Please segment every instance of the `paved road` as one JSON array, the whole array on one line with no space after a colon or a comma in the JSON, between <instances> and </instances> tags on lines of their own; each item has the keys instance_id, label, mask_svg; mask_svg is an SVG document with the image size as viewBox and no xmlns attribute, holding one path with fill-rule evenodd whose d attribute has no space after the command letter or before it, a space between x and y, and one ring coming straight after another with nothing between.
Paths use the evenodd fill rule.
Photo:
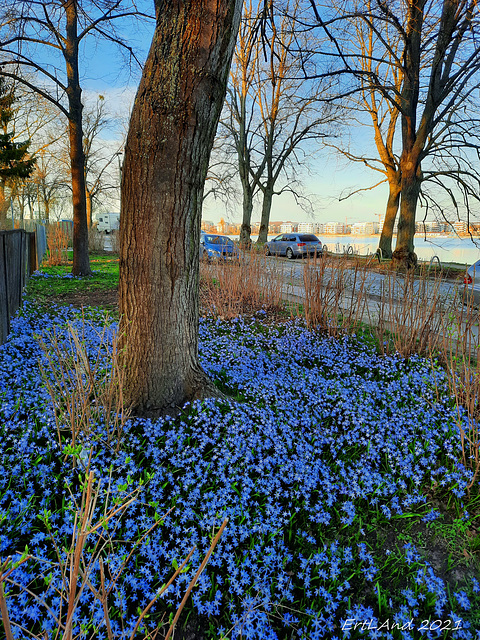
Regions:
<instances>
[{"instance_id":1,"label":"paved road","mask_svg":"<svg viewBox=\"0 0 480 640\"><path fill-rule=\"evenodd\" d=\"M416 331L428 320L431 327L441 327L438 331L439 335L448 334L448 339L463 340L465 335L469 335L472 342L470 348L474 349L479 343L478 310L474 310L466 325L465 318L470 317L463 302L463 291L462 280L456 282L452 281L428 280L419 278L412 281L399 274L388 274L346 267L342 270L337 267L319 266L305 260L290 261L273 257L267 257L267 269L277 272L281 268L284 283L283 290L286 299L301 303L306 302L305 279L312 278L312 284L322 276L321 285L324 290L329 284L337 293L338 308L349 311L357 301L357 295L365 292L366 296L360 295L362 302L357 304L363 309L362 320L369 324L374 324L381 317L394 327L397 322L405 323ZM403 304L405 299L412 300L410 306ZM437 304L431 304L437 298ZM472 316L477 320L472 323Z\"/></svg>"},{"instance_id":2,"label":"paved road","mask_svg":"<svg viewBox=\"0 0 480 640\"><path fill-rule=\"evenodd\" d=\"M322 286L333 285L335 279L343 284L346 291L351 294L353 289L357 291L364 290L371 300L380 301L389 298L402 300L409 285L402 274L387 274L372 270L365 270L361 267L355 270L355 268L321 267L310 261L296 259L291 261L274 257L267 257L267 265L272 271L282 269L287 291L289 286L302 289L304 296L304 277L319 278L323 272ZM430 294L437 293L443 301L454 299L455 295L461 297L463 287L459 287L458 283L451 281L442 281L417 279L412 283L413 291L426 297ZM308 273L303 275L306 268Z\"/></svg>"}]
</instances>

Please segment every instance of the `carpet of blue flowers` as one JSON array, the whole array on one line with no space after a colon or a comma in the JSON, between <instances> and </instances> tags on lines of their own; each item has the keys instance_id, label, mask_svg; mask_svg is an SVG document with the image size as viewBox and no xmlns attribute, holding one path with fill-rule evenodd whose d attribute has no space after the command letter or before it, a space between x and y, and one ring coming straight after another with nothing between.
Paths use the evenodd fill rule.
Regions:
<instances>
[{"instance_id":1,"label":"carpet of blue flowers","mask_svg":"<svg viewBox=\"0 0 480 640\"><path fill-rule=\"evenodd\" d=\"M114 638L128 638L139 614L195 544L198 546L189 568L154 606L146 623L153 627L163 611L174 612L223 518L229 517L228 525L190 600L189 608L202 621L203 637L214 640L224 636L257 639L298 638L479 638L480 587L472 568L454 588L436 573L424 551L390 536L391 548L376 549L377 532L393 532L413 517L428 527L441 514L426 497L432 487L454 495L457 505L461 505L471 473L458 464L460 453L456 409L446 393L438 393L446 383L441 373L419 358L379 357L371 346L352 339L337 341L313 334L298 322L267 326L260 315L230 322L201 320L200 347L202 365L229 400L210 400L186 406L179 417L154 420L132 420L128 423L119 455L102 445L100 424L95 438L82 444L84 451L92 451L90 467L111 501L143 482L144 487L137 501L108 525L114 543L105 550L105 563L111 576L159 515L174 505L172 512L136 547L109 601ZM17 557L27 547L34 558L18 568L10 577L31 591L5 583L11 621L34 633L54 630L53 614L58 610L61 577L52 537L60 550L69 544L74 518L72 497L81 498L78 470L58 442L53 409L37 364L43 356L37 338L41 333L46 341L53 328L61 338L74 309L58 307L47 313L27 302L6 343L0 349L0 555ZM89 589L83 590L75 624L76 632L102 620L102 608ZM85 342L93 354L98 348L99 318L82 327ZM99 625L97 640L106 639L105 626ZM93 567L91 581L98 585L98 567ZM15 638L30 637L15 625Z\"/></svg>"}]
</instances>

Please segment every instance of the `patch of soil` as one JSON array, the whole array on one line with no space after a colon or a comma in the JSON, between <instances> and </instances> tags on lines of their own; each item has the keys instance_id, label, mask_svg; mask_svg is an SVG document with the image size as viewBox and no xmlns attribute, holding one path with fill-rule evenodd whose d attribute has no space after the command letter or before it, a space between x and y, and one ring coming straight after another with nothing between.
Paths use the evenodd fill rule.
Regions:
<instances>
[{"instance_id":1,"label":"patch of soil","mask_svg":"<svg viewBox=\"0 0 480 640\"><path fill-rule=\"evenodd\" d=\"M411 540L422 558L430 564L438 577L442 579L452 590L466 585L473 576L478 576L478 571L480 567L480 555L472 550L467 536L458 534L454 540L454 531L452 527L449 539L421 520L413 525L404 529L398 522L391 527L382 531L377 530L376 535L371 534L372 539L371 543L383 548L385 561L387 556L387 549L394 551L402 548L407 540ZM453 520L444 510L441 520L444 524L452 526Z\"/></svg>"},{"instance_id":2,"label":"patch of soil","mask_svg":"<svg viewBox=\"0 0 480 640\"><path fill-rule=\"evenodd\" d=\"M112 311L118 311L118 289L93 289L89 291L81 291L55 296L54 299L56 303L71 305L79 309L86 306L107 308Z\"/></svg>"}]
</instances>

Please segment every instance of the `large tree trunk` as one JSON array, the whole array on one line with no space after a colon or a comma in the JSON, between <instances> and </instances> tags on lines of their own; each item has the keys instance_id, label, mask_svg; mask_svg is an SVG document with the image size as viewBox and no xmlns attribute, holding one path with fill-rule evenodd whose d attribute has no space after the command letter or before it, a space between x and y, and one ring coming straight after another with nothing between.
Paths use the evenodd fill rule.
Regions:
<instances>
[{"instance_id":1,"label":"large tree trunk","mask_svg":"<svg viewBox=\"0 0 480 640\"><path fill-rule=\"evenodd\" d=\"M408 40L406 44L404 56L405 74L400 100L401 110L402 146L402 154L400 160L401 186L401 194L400 211L396 247L392 256L394 264L408 268L416 266L417 262L417 257L414 251L415 219L422 178L420 162L420 155L426 140L425 129L419 138L417 130L417 112L420 90L421 46L422 40L425 0L412 0L408 5L408 11L406 33Z\"/></svg>"},{"instance_id":2,"label":"large tree trunk","mask_svg":"<svg viewBox=\"0 0 480 640\"><path fill-rule=\"evenodd\" d=\"M417 265L417 257L414 251L414 244L416 211L422 180L422 176L421 169L418 163L408 155L404 154L401 161L402 181L400 212L396 247L393 256L394 263L409 268Z\"/></svg>"},{"instance_id":3,"label":"large tree trunk","mask_svg":"<svg viewBox=\"0 0 480 640\"><path fill-rule=\"evenodd\" d=\"M92 197L91 193L87 187L86 190L86 213L87 225L87 229L91 229L92 225Z\"/></svg>"},{"instance_id":4,"label":"large tree trunk","mask_svg":"<svg viewBox=\"0 0 480 640\"><path fill-rule=\"evenodd\" d=\"M401 190L401 186L400 175L394 180L389 180L389 192L384 223L382 229L379 243L379 247L382 257L390 259L392 256L392 246L394 227L399 207Z\"/></svg>"},{"instance_id":5,"label":"large tree trunk","mask_svg":"<svg viewBox=\"0 0 480 640\"><path fill-rule=\"evenodd\" d=\"M263 197L261 217L259 233L257 244L264 244L267 240L268 231L271 209L273 197L273 186L267 185L263 191Z\"/></svg>"},{"instance_id":6,"label":"large tree trunk","mask_svg":"<svg viewBox=\"0 0 480 640\"><path fill-rule=\"evenodd\" d=\"M67 0L64 4L66 19L66 35L65 56L67 72L67 93L69 109L69 145L72 189L73 221L73 260L72 275L91 275L88 249L88 233L86 211L86 207L83 142L81 89L79 80L78 57L78 50L79 40L77 30L78 15L77 10L77 0Z\"/></svg>"},{"instance_id":7,"label":"large tree trunk","mask_svg":"<svg viewBox=\"0 0 480 640\"><path fill-rule=\"evenodd\" d=\"M239 244L242 249L249 249L251 245L251 220L253 209L253 197L251 185L248 180L242 181L243 199L243 212L242 223L240 231Z\"/></svg>"},{"instance_id":8,"label":"large tree trunk","mask_svg":"<svg viewBox=\"0 0 480 640\"><path fill-rule=\"evenodd\" d=\"M138 415L155 415L181 405L186 401L215 393L215 389L198 363L198 337L199 243L202 195L210 153L225 95L228 75L241 14L241 0L157 0L155 4L157 25L134 105L127 139L122 175L122 197L120 235L120 305L123 348L122 354L126 368L125 397Z\"/></svg>"}]
</instances>

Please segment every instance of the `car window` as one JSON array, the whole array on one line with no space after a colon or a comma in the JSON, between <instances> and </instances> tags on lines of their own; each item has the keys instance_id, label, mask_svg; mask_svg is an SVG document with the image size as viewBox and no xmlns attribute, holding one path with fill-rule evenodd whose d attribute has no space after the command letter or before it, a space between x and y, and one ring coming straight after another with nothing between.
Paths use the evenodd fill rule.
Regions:
<instances>
[{"instance_id":1,"label":"car window","mask_svg":"<svg viewBox=\"0 0 480 640\"><path fill-rule=\"evenodd\" d=\"M311 234L301 234L299 237L300 241L305 242L318 242L318 238L315 235Z\"/></svg>"}]
</instances>

